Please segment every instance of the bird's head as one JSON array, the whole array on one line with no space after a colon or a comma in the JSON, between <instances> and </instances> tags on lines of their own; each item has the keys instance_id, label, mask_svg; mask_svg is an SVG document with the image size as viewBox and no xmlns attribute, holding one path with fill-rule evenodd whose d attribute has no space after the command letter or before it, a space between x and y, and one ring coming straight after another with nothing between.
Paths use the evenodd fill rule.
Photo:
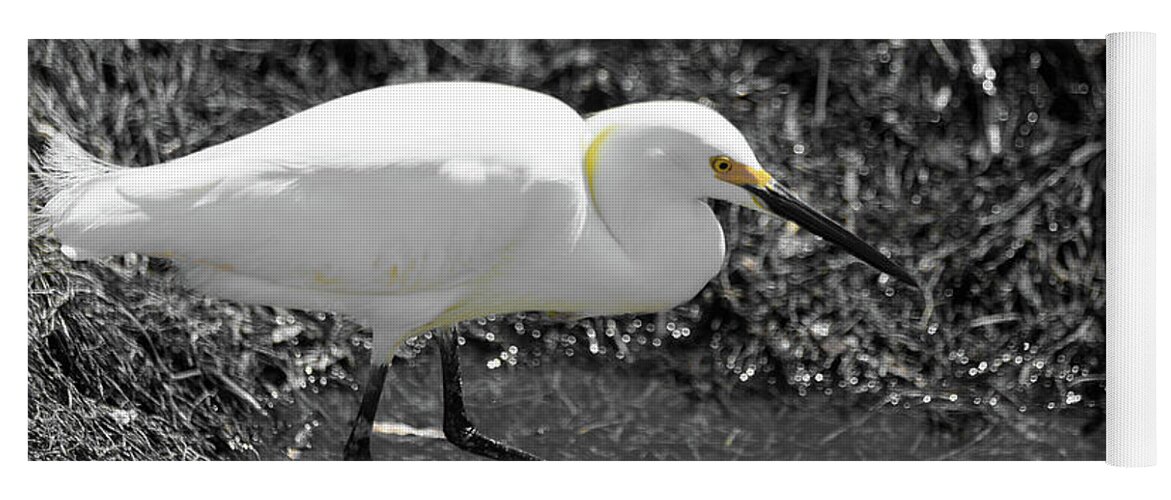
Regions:
<instances>
[{"instance_id":1,"label":"bird's head","mask_svg":"<svg viewBox=\"0 0 1171 500\"><path fill-rule=\"evenodd\" d=\"M718 112L699 104L680 101L663 101L627 105L604 112L590 119L594 124L594 139L587 153L587 176L591 176L591 156L614 136L613 145L606 145L611 157L637 158L641 170L661 186L660 191L702 199L718 199L784 218L842 248L879 270L917 288L917 283L910 273L876 249L800 198L787 186L775 178L761 165L744 135Z\"/></svg>"}]
</instances>

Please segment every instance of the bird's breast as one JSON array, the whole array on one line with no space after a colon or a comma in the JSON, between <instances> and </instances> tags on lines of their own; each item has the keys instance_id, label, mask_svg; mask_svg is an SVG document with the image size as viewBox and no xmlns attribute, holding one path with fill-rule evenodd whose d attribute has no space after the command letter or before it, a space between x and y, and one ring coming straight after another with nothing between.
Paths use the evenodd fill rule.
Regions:
<instances>
[{"instance_id":1,"label":"bird's breast","mask_svg":"<svg viewBox=\"0 0 1171 500\"><path fill-rule=\"evenodd\" d=\"M516 274L527 276L529 280L511 285L536 302L531 309L595 315L653 312L668 309L693 298L718 272L724 260L725 244L722 229L707 205L674 212L658 221L653 217L646 218L645 229L637 233L637 239L618 240L596 214L589 214L575 246L566 254L545 258L537 256L522 261L529 271Z\"/></svg>"}]
</instances>

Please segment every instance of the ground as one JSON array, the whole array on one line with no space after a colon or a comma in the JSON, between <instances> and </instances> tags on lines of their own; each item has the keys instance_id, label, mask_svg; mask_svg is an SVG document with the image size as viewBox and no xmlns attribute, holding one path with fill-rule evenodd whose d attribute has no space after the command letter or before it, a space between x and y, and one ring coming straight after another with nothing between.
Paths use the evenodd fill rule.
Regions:
<instances>
[{"instance_id":1,"label":"ground","mask_svg":"<svg viewBox=\"0 0 1171 500\"><path fill-rule=\"evenodd\" d=\"M1104 45L1101 41L874 41L325 41L29 41L30 218L44 200L31 173L47 125L67 133L95 155L115 163L139 167L200 150L332 98L375 86L413 81L478 80L518 85L554 95L583 113L650 99L687 99L713 106L741 128L764 163L808 200L911 268L923 281L922 293L899 285L803 231L734 207L715 205L732 250L726 267L696 299L664 314L561 322L538 312L481 319L461 325L469 410L488 433L549 458L792 459L1104 459L1105 308ZM69 262L33 223L29 239L29 459L337 459L367 370L369 333L334 315L229 303L193 294L176 281L167 261L128 254L89 264ZM374 454L382 459L469 458L433 436L440 421L437 355L423 337L407 345L394 365L380 412Z\"/></svg>"}]
</instances>

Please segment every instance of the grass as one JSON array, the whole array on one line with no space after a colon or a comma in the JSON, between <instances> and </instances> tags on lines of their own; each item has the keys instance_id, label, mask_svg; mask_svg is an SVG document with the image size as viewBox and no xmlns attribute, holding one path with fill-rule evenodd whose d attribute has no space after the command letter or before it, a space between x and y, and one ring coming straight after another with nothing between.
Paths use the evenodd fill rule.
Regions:
<instances>
[{"instance_id":1,"label":"grass","mask_svg":"<svg viewBox=\"0 0 1171 500\"><path fill-rule=\"evenodd\" d=\"M536 313L493 317L463 325L474 348L501 353L501 367L562 362L615 364L684 381L698 399L733 393L795 400L817 393L844 407L894 406L928 415L944 433L982 421L1005 426L1032 443L1053 439L1043 429L1072 415L1092 432L1104 417L1105 309L1104 44L1100 41L592 41L29 41L29 170L43 139L35 130L47 124L65 132L94 154L115 163L137 167L184 155L241 135L326 100L373 86L427 80L479 80L519 85L557 96L583 113L648 99L685 99L706 102L740 126L763 161L808 200L911 267L925 285L921 293L896 284L808 234L737 208L716 205L731 248L728 265L696 299L665 314L608 318L565 324ZM365 363L368 334L334 316L229 303L191 294L175 281L165 261L130 255L87 264L61 258L54 240L29 232L29 459L248 459L269 443L269 414L313 405L312 393L357 387L355 372ZM30 215L42 203L30 177ZM404 357L426 348L423 339L406 346Z\"/></svg>"}]
</instances>

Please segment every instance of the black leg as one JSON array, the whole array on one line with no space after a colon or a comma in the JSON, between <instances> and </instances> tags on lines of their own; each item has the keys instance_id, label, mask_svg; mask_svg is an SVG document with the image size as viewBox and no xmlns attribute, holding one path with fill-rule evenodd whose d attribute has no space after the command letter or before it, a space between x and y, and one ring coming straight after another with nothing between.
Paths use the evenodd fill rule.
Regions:
<instances>
[{"instance_id":1,"label":"black leg","mask_svg":"<svg viewBox=\"0 0 1171 500\"><path fill-rule=\"evenodd\" d=\"M374 421L388 370L388 366L385 362L375 367L365 388L358 414L353 424L352 430L344 450L344 459L352 461L359 460L367 461L371 460L370 445L370 438Z\"/></svg>"},{"instance_id":2,"label":"black leg","mask_svg":"<svg viewBox=\"0 0 1171 500\"><path fill-rule=\"evenodd\" d=\"M454 327L437 335L442 364L444 408L444 433L448 441L462 449L479 455L498 460L540 460L536 456L498 442L479 433L467 417L463 402L459 357L457 351L457 338Z\"/></svg>"}]
</instances>

